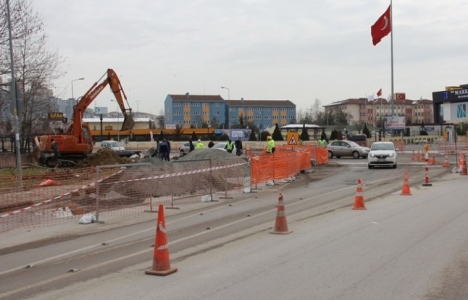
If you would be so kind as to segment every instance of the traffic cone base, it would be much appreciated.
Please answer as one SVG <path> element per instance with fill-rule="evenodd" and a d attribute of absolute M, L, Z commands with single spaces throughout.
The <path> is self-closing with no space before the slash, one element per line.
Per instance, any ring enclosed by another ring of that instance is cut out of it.
<path fill-rule="evenodd" d="M 358 183 L 356 193 L 353 210 L 366 210 L 367 208 L 365 207 L 363 194 L 362 193 L 362 183 L 361 179 L 358 179 Z"/>
<path fill-rule="evenodd" d="M 179 269 L 176 268 L 171 269 L 166 271 L 157 271 L 149 270 L 145 271 L 145 274 L 149 275 L 164 276 L 174 273 Z"/>
<path fill-rule="evenodd" d="M 294 231 L 289 231 L 286 219 L 285 211 L 283 203 L 283 196 L 280 192 L 279 198 L 279 202 L 277 208 L 277 216 L 276 218 L 274 231 L 270 232 L 272 234 L 288 234 L 293 232 Z"/>
<path fill-rule="evenodd" d="M 170 264 L 168 244 L 166 233 L 166 228 L 164 214 L 164 208 L 162 204 L 159 205 L 158 214 L 157 225 L 155 238 L 152 269 L 145 271 L 145 274 L 151 275 L 164 276 L 171 274 L 177 271 L 177 268 L 171 268 Z"/>

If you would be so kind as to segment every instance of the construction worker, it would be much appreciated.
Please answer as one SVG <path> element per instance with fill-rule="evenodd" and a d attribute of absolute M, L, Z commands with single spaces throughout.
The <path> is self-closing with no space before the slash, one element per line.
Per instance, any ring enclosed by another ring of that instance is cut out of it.
<path fill-rule="evenodd" d="M 323 138 L 325 137 L 321 137 L 319 141 L 319 146 L 326 146 L 327 143 L 325 139 Z"/>
<path fill-rule="evenodd" d="M 234 143 L 233 143 L 230 138 L 225 147 L 225 148 L 228 153 L 232 153 L 234 147 Z"/>
<path fill-rule="evenodd" d="M 274 141 L 271 136 L 268 136 L 267 139 L 267 143 L 266 152 L 272 154 L 275 152 L 275 145 Z"/>
<path fill-rule="evenodd" d="M 197 149 L 201 149 L 205 147 L 204 146 L 200 139 L 199 139 L 196 146 Z"/>

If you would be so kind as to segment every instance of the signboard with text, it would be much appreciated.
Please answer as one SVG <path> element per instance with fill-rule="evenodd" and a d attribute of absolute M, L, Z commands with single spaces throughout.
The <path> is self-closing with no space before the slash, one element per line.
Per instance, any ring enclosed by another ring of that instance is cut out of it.
<path fill-rule="evenodd" d="M 48 115 L 49 120 L 58 120 L 63 121 L 64 117 L 62 112 L 49 112 Z"/>

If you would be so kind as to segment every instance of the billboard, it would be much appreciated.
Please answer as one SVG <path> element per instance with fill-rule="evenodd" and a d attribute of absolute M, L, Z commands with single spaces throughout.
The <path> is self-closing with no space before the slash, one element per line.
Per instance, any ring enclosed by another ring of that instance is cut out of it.
<path fill-rule="evenodd" d="M 405 117 L 406 116 L 386 116 L 384 119 L 385 127 L 386 129 L 391 130 L 403 130 L 405 127 L 406 122 Z"/>
<path fill-rule="evenodd" d="M 94 113 L 97 114 L 108 114 L 108 108 L 106 107 L 95 107 L 94 109 Z"/>

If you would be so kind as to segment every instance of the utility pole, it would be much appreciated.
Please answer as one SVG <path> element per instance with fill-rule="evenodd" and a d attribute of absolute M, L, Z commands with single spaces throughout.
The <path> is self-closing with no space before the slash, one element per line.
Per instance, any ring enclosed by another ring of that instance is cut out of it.
<path fill-rule="evenodd" d="M 19 114 L 19 105 L 17 96 L 16 91 L 16 84 L 14 66 L 13 52 L 12 37 L 11 23 L 10 14 L 10 1 L 8 0 L 6 1 L 7 11 L 6 9 L 8 23 L 9 39 L 10 55 L 11 75 L 12 87 L 10 92 L 12 100 L 15 105 L 14 113 L 15 117 L 15 140 L 17 159 L 16 158 L 17 163 L 18 181 L 18 187 L 21 191 L 23 189 L 22 180 L 22 169 L 20 142 L 20 137 Z"/>

